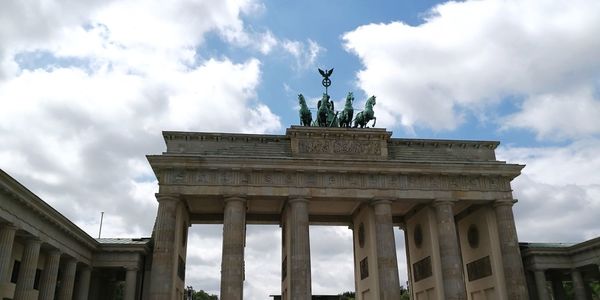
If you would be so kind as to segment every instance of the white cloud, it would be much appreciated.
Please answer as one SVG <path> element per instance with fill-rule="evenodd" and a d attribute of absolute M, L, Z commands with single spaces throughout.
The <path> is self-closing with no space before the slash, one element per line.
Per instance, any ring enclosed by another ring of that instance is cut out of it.
<path fill-rule="evenodd" d="M 273 48 L 277 45 L 278 41 L 270 31 L 266 31 L 265 33 L 261 35 L 260 40 L 258 44 L 259 49 L 262 54 L 269 54 Z"/>
<path fill-rule="evenodd" d="M 600 133 L 600 100 L 595 95 L 591 87 L 587 86 L 582 88 L 574 90 L 570 90 L 554 94 L 542 94 L 529 97 L 524 101 L 520 111 L 505 118 L 503 127 L 507 129 L 520 127 L 530 129 L 537 133 L 539 139 L 547 139 L 577 138 L 596 135 Z"/>
<path fill-rule="evenodd" d="M 581 0 L 565 2 L 540 0 L 524 1 L 487 0 L 483 1 L 448 2 L 434 7 L 421 25 L 413 26 L 398 22 L 386 24 L 371 24 L 359 27 L 343 36 L 347 50 L 359 56 L 364 66 L 357 76 L 359 86 L 368 94 L 378 94 L 379 117 L 383 126 L 403 125 L 409 127 L 417 125 L 439 130 L 452 130 L 462 123 L 466 111 L 493 108 L 506 96 L 533 98 L 555 93 L 562 94 L 576 86 L 585 86 L 592 90 L 600 73 L 600 57 L 596 53 L 600 46 L 600 19 L 596 17 L 600 8 L 600 2 L 591 0 Z M 562 125 L 560 119 L 556 125 L 525 126 L 534 130 L 553 131 Z M 577 112 L 567 112 L 563 118 L 571 118 Z M 599 101 L 596 97 L 592 104 L 597 107 Z M 556 120 L 543 120 L 550 124 Z M 571 106 L 567 110 L 578 109 Z"/>
<path fill-rule="evenodd" d="M 600 150 L 600 139 L 586 139 L 568 145 L 564 147 L 500 147 L 498 153 L 499 159 L 515 163 L 526 163 L 523 173 L 513 181 L 514 196 L 520 200 L 515 206 L 519 236 L 521 241 L 579 242 L 600 235 L 600 219 L 596 218 L 600 207 L 600 176 L 597 171 L 600 167 L 600 158 L 596 155 Z"/>
<path fill-rule="evenodd" d="M 295 58 L 296 62 L 296 68 L 301 70 L 306 69 L 313 67 L 319 54 L 325 50 L 316 42 L 310 39 L 307 40 L 306 44 L 302 42 L 295 40 L 285 40 L 281 41 L 281 47 L 288 53 Z"/>
<path fill-rule="evenodd" d="M 211 60 L 195 69 L 163 77 L 149 77 L 112 71 L 89 74 L 79 68 L 61 68 L 48 71 L 43 70 L 25 71 L 19 76 L 0 85 L 0 98 L 2 102 L 0 133 L 1 139 L 13 141 L 0 150 L 0 166 L 28 186 L 56 208 L 78 224 L 88 223 L 97 219 L 97 212 L 106 211 L 108 216 L 126 221 L 133 218 L 141 221 L 129 234 L 148 235 L 152 225 L 152 217 L 155 213 L 155 201 L 152 190 L 156 191 L 156 185 L 151 179 L 153 175 L 145 159 L 146 154 L 159 153 L 163 150 L 161 130 L 192 130 L 250 132 L 274 131 L 280 129 L 280 121 L 267 107 L 253 100 L 260 73 L 258 60 L 251 60 L 243 64 Z M 107 221 L 105 233 L 109 235 L 123 235 L 118 222 L 113 225 Z"/>
<path fill-rule="evenodd" d="M 237 63 L 225 57 L 217 59 L 200 59 L 197 50 L 207 32 L 216 32 L 233 40 L 241 40 L 247 33 L 240 15 L 262 9 L 252 1 L 173 1 L 164 7 L 157 1 L 126 0 L 115 2 L 52 1 L 41 3 L 10 1 L 1 5 L 0 16 L 0 139 L 11 142 L 0 149 L 0 167 L 10 174 L 91 235 L 97 236 L 100 211 L 105 211 L 103 237 L 149 236 L 156 216 L 156 201 L 154 194 L 159 188 L 144 155 L 161 153 L 164 149 L 161 130 L 183 130 L 263 133 L 278 131 L 281 127 L 280 119 L 267 106 L 256 99 L 256 91 L 261 79 L 261 62 L 253 57 Z M 206 264 L 212 265 L 213 277 L 190 276 L 193 285 L 207 289 L 217 288 L 221 256 L 209 251 L 219 239 L 210 234 L 215 229 L 198 227 L 202 235 L 191 232 L 188 271 L 203 270 Z"/>

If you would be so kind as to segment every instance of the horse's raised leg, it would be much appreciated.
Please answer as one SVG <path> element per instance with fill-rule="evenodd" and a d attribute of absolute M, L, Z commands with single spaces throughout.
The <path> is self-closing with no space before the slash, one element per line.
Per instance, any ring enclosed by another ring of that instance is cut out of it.
<path fill-rule="evenodd" d="M 375 128 L 376 124 L 376 117 L 373 117 L 374 122 L 372 128 Z"/>

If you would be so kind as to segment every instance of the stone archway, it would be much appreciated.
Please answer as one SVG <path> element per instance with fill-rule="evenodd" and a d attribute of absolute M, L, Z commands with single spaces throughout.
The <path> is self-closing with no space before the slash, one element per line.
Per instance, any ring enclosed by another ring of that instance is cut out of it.
<path fill-rule="evenodd" d="M 184 242 L 189 224 L 224 223 L 221 299 L 242 299 L 245 224 L 281 224 L 283 237 L 282 270 L 282 299 L 311 299 L 309 224 L 342 224 L 354 227 L 355 277 L 358 299 L 396 299 L 400 296 L 393 227 L 402 225 L 407 235 L 408 266 L 413 296 L 424 299 L 465 299 L 469 298 L 526 299 L 527 295 L 511 207 L 513 203 L 510 181 L 519 174 L 523 166 L 497 161 L 494 152 L 498 142 L 395 139 L 384 129 L 317 128 L 291 126 L 284 135 L 260 135 L 219 133 L 163 132 L 168 151 L 160 155 L 147 156 L 160 184 L 158 196 L 159 207 L 155 226 L 150 299 L 176 299 L 183 293 L 186 247 Z"/>

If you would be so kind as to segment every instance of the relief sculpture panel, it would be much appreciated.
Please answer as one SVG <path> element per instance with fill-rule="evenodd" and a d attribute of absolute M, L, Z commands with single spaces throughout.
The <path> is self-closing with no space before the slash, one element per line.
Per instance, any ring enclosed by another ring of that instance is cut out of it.
<path fill-rule="evenodd" d="M 370 141 L 344 140 L 309 139 L 298 139 L 298 152 L 304 154 L 353 155 L 382 156 L 382 146 L 380 141 Z"/>

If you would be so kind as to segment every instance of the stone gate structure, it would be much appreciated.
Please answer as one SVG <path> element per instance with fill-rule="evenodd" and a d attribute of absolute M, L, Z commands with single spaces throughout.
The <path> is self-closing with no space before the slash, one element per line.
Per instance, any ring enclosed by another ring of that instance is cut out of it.
<path fill-rule="evenodd" d="M 154 243 L 150 275 L 150 299 L 182 299 L 184 288 L 187 230 L 192 224 L 223 223 L 223 250 L 221 280 L 221 300 L 243 299 L 245 224 L 280 224 L 282 234 L 282 299 L 308 300 L 311 296 L 309 224 L 349 225 L 353 230 L 356 299 L 398 299 L 400 292 L 393 229 L 398 228 L 405 230 L 410 286 L 413 299 L 528 299 L 525 280 L 512 210 L 513 200 L 510 181 L 519 175 L 523 166 L 496 160 L 495 153 L 498 142 L 441 140 L 397 139 L 384 129 L 348 129 L 291 126 L 284 135 L 267 135 L 187 132 L 163 132 L 167 148 L 163 154 L 147 156 L 161 187 L 156 195 L 159 205 L 153 236 Z"/>

